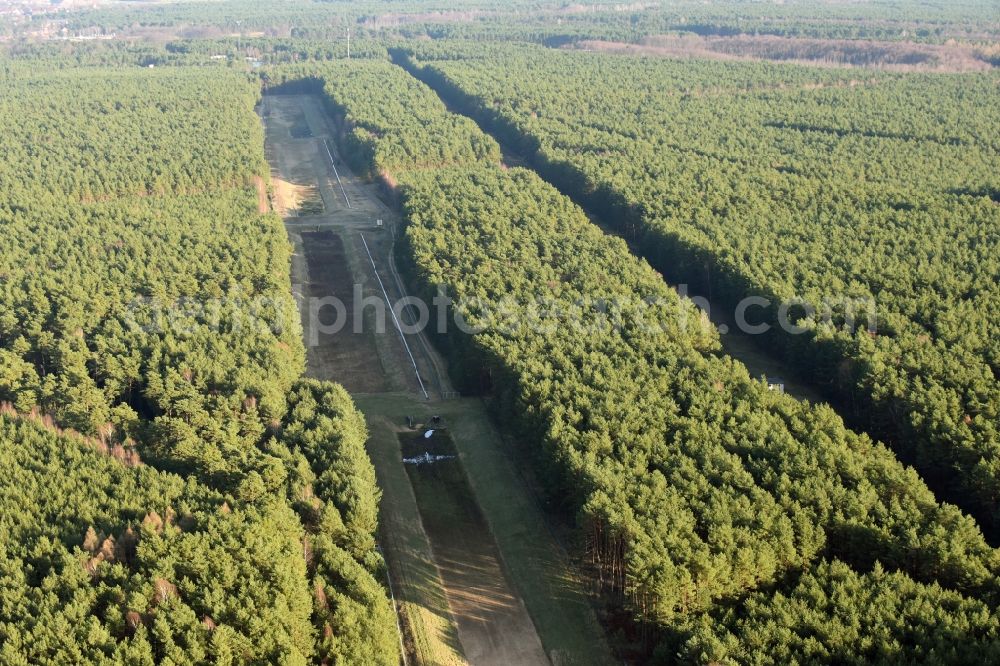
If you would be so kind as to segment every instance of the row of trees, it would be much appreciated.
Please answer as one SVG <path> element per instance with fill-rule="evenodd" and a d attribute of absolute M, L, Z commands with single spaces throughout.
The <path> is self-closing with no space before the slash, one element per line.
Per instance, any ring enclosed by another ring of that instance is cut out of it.
<path fill-rule="evenodd" d="M 535 0 L 512 0 L 500 8 L 490 0 L 463 0 L 458 6 L 438 0 L 393 0 L 390 4 L 377 0 L 358 0 L 351 2 L 316 2 L 309 0 L 289 0 L 275 5 L 247 4 L 241 0 L 224 0 L 217 2 L 171 3 L 146 7 L 108 6 L 80 9 L 69 13 L 58 7 L 48 12 L 35 12 L 33 21 L 55 21 L 73 34 L 125 34 L 155 31 L 175 35 L 180 33 L 189 38 L 234 36 L 239 34 L 251 37 L 300 38 L 322 41 L 342 40 L 349 28 L 358 34 L 373 35 L 410 26 L 480 19 L 512 18 L 539 12 L 549 13 L 553 7 L 543 7 L 548 4 L 560 7 L 561 3 L 547 3 Z M 17 24 L 0 26 L 0 34 L 23 32 Z"/>
<path fill-rule="evenodd" d="M 387 175 L 401 187 L 408 224 L 400 259 L 427 297 L 445 284 L 467 322 L 482 329 L 473 336 L 454 330 L 443 340 L 460 384 L 489 392 L 505 424 L 531 442 L 546 486 L 556 499 L 577 510 L 589 557 L 606 594 L 630 607 L 639 621 L 662 631 L 661 655 L 668 661 L 683 648 L 694 662 L 753 652 L 753 636 L 742 635 L 736 620 L 712 623 L 725 608 L 752 609 L 742 601 L 751 590 L 794 592 L 801 572 L 828 578 L 826 559 L 841 559 L 851 568 L 841 578 L 865 579 L 858 586 L 878 584 L 878 562 L 906 584 L 892 603 L 907 607 L 909 597 L 957 599 L 946 611 L 955 633 L 941 632 L 940 642 L 954 651 L 995 635 L 995 620 L 980 611 L 996 601 L 1000 555 L 988 546 L 973 521 L 951 506 L 938 504 L 923 483 L 881 446 L 848 430 L 829 407 L 809 405 L 770 391 L 737 363 L 719 355 L 717 333 L 690 303 L 679 298 L 650 267 L 632 257 L 623 242 L 603 235 L 576 206 L 529 170 L 505 169 L 470 153 L 440 169 L 417 163 L 371 163 L 369 171 Z M 376 142 L 424 141 L 395 135 L 435 132 L 455 122 L 442 107 L 417 123 L 401 118 L 390 124 L 379 122 L 379 108 L 351 89 L 411 89 L 397 67 L 376 62 L 327 88 L 355 122 L 379 127 Z M 834 653 L 843 646 L 889 651 L 897 640 L 916 650 L 920 620 L 911 614 L 900 623 L 858 626 L 810 641 L 784 641 L 772 654 L 807 659 L 817 643 Z M 817 604 L 812 611 L 833 624 L 838 609 Z M 860 592 L 845 602 L 857 614 L 866 598 Z M 785 619 L 777 596 L 772 605 L 758 604 Z"/>
<path fill-rule="evenodd" d="M 285 37 L 248 37 L 181 39 L 164 44 L 118 40 L 104 40 L 80 42 L 44 41 L 17 42 L 6 45 L 6 53 L 12 61 L 21 64 L 28 63 L 56 68 L 76 67 L 115 67 L 210 66 L 242 70 L 251 68 L 246 59 L 270 66 L 300 62 L 338 60 L 347 59 L 347 39 L 338 40 Z M 351 41 L 350 54 L 352 59 L 387 58 L 387 45 L 392 43 L 389 39 L 370 36 L 354 36 Z"/>
<path fill-rule="evenodd" d="M 584 40 L 654 43 L 666 34 L 670 38 L 698 36 L 717 38 L 711 48 L 745 54 L 749 48 L 740 38 L 754 40 L 751 50 L 780 59 L 835 53 L 856 64 L 929 62 L 929 55 L 907 45 L 913 42 L 941 44 L 953 39 L 986 45 L 996 40 L 1000 29 L 989 0 L 971 0 L 935 6 L 913 0 L 888 5 L 848 3 L 749 3 L 736 0 L 706 4 L 697 0 L 629 7 L 596 4 L 588 7 L 549 1 L 520 0 L 499 6 L 484 0 L 469 0 L 448 4 L 433 0 L 400 0 L 392 3 L 368 2 L 337 3 L 289 0 L 278 6 L 248 6 L 236 0 L 209 3 L 178 3 L 141 7 L 102 7 L 72 11 L 35 12 L 31 21 L 0 23 L 0 36 L 18 37 L 45 22 L 70 35 L 116 35 L 120 39 L 92 42 L 39 42 L 11 38 L 5 48 L 21 57 L 56 54 L 82 62 L 94 61 L 151 64 L 206 63 L 212 55 L 229 55 L 235 64 L 248 55 L 272 63 L 345 58 L 347 31 L 352 32 L 352 56 L 364 56 L 381 47 L 380 40 L 418 39 L 534 42 L 556 47 Z M 120 37 L 147 36 L 151 33 L 172 41 L 162 43 L 127 41 Z M 988 46 L 973 55 L 982 61 L 996 61 L 996 54 Z"/>
<path fill-rule="evenodd" d="M 624 6 L 611 3 L 582 6 L 557 1 L 517 0 L 499 6 L 487 0 L 464 0 L 460 3 L 443 3 L 438 0 L 397 0 L 389 4 L 373 1 L 344 3 L 289 0 L 278 5 L 247 5 L 237 0 L 206 3 L 172 3 L 146 7 L 104 6 L 67 12 L 59 7 L 48 13 L 36 11 L 29 22 L 6 21 L 0 25 L 0 36 L 19 37 L 45 23 L 66 29 L 68 34 L 133 36 L 150 34 L 221 41 L 229 51 L 238 41 L 309 40 L 316 44 L 315 53 L 330 53 L 351 29 L 355 36 L 526 41 L 557 45 L 588 39 L 636 42 L 666 34 L 719 36 L 762 35 L 784 38 L 863 40 L 942 43 L 952 40 L 979 42 L 996 41 L 1000 29 L 991 0 L 968 0 L 937 5 L 913 0 L 888 4 L 726 1 L 707 4 L 696 0 L 669 3 Z"/>
<path fill-rule="evenodd" d="M 659 270 L 730 307 L 749 294 L 767 297 L 774 305 L 760 315 L 774 327 L 765 342 L 808 374 L 861 425 L 890 442 L 946 495 L 974 513 L 992 531 L 1000 517 L 1000 348 L 998 235 L 1000 212 L 996 205 L 998 163 L 996 77 L 992 75 L 879 75 L 859 80 L 855 70 L 822 70 L 757 63 L 681 62 L 494 48 L 490 57 L 479 47 L 462 60 L 459 45 L 428 50 L 426 58 L 444 57 L 421 70 L 436 86 L 528 155 L 546 177 L 614 222 Z M 801 319 L 804 335 L 783 335 L 777 326 L 778 302 L 799 297 L 821 312 Z M 874 303 L 876 330 L 869 331 L 865 304 L 858 327 L 845 327 L 845 303 Z M 833 313 L 833 326 L 820 321 L 825 302 Z"/>
<path fill-rule="evenodd" d="M 732 2 L 707 3 L 691 0 L 663 5 L 648 5 L 628 12 L 616 7 L 596 5 L 586 12 L 571 6 L 550 6 L 506 16 L 485 17 L 479 21 L 435 21 L 432 16 L 422 23 L 403 27 L 404 34 L 417 35 L 427 34 L 439 40 L 465 39 L 507 41 L 513 40 L 532 41 L 555 45 L 586 39 L 636 42 L 663 34 L 691 34 L 716 36 L 761 35 L 794 38 L 930 42 L 941 43 L 951 39 L 978 41 L 995 40 L 1000 31 L 1000 25 L 988 0 L 974 0 L 937 5 L 914 2 L 879 4 Z"/>
<path fill-rule="evenodd" d="M 381 582 L 384 567 L 374 545 L 379 494 L 365 449 L 365 425 L 345 392 L 334 385 L 300 381 L 305 355 L 289 277 L 290 248 L 279 219 L 258 209 L 267 178 L 254 78 L 221 69 L 34 71 L 17 66 L 3 71 L 14 94 L 0 101 L 0 189 L 0 402 L 8 403 L 2 451 L 21 456 L 6 464 L 0 523 L 12 525 L 0 541 L 10 572 L 21 572 L 21 586 L 0 601 L 0 641 L 13 663 L 395 663 L 399 654 L 393 612 Z M 52 423 L 81 434 L 57 438 Z M 41 468 L 28 463 L 33 454 L 48 462 Z"/>

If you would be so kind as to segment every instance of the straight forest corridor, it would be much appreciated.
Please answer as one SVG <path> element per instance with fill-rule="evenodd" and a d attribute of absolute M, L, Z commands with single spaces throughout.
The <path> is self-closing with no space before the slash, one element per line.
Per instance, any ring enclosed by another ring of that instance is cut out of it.
<path fill-rule="evenodd" d="M 719 330 L 724 353 L 744 364 L 752 375 L 758 377 L 781 378 L 785 392 L 794 397 L 815 403 L 826 402 L 820 390 L 786 362 L 753 340 L 753 336 L 739 330 L 726 307 L 703 294 L 691 293 L 691 297 L 698 297 L 699 301 L 708 305 L 708 315 L 711 321 Z M 560 188 L 549 180 L 533 166 L 530 157 L 517 152 L 485 123 L 480 122 L 476 117 L 451 102 L 435 84 L 435 80 L 420 75 L 420 71 L 410 64 L 407 58 L 395 57 L 394 62 L 437 94 L 439 98 L 451 112 L 463 116 L 476 123 L 483 132 L 497 141 L 501 148 L 505 165 L 522 167 L 532 170 L 583 209 L 594 224 L 602 229 L 606 234 L 621 238 L 627 242 L 634 256 L 645 259 L 643 252 L 635 243 L 623 235 L 605 220 L 598 217 L 578 198 Z M 675 290 L 679 290 L 678 285 L 671 285 Z"/>
<path fill-rule="evenodd" d="M 353 306 L 356 299 L 401 299 L 407 292 L 393 261 L 393 243 L 399 222 L 398 214 L 380 200 L 377 185 L 363 181 L 338 157 L 334 127 L 318 97 L 306 95 L 266 95 L 262 107 L 275 210 L 283 217 L 294 250 L 292 273 L 306 337 L 308 375 L 343 383 L 365 413 L 370 431 L 369 451 L 383 492 L 379 538 L 388 564 L 409 663 L 494 665 L 613 664 L 582 582 L 549 531 L 532 494 L 499 448 L 505 446 L 478 399 L 441 399 L 454 396 L 444 362 L 422 333 L 401 336 L 390 320 L 377 331 L 371 310 L 355 321 Z M 433 415 L 445 417 L 459 461 L 443 474 L 420 475 L 421 468 L 402 464 L 401 438 L 408 437 L 407 416 L 425 424 Z M 316 332 L 309 303 L 333 294 L 346 304 L 347 324 L 335 333 Z"/>

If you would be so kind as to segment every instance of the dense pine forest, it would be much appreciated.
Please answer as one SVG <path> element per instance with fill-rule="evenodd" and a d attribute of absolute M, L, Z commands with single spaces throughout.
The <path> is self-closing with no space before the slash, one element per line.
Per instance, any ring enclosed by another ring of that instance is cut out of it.
<path fill-rule="evenodd" d="M 505 49 L 490 58 L 471 48 L 472 57 L 450 60 L 459 48 L 428 64 L 427 76 L 540 167 L 552 181 L 611 220 L 666 275 L 732 305 L 750 293 L 777 303 L 795 296 L 815 311 L 795 313 L 801 335 L 781 334 L 776 304 L 758 311 L 759 320 L 774 326 L 767 343 L 802 367 L 867 430 L 888 440 L 952 499 L 976 514 L 988 530 L 996 530 L 1000 498 L 1000 423 L 998 284 L 998 153 L 997 76 L 870 75 L 862 81 L 855 70 L 821 70 L 765 64 L 700 64 L 585 54 L 544 56 L 538 51 Z"/>
<path fill-rule="evenodd" d="M 252 77 L 222 69 L 153 71 L 71 70 L 39 74 L 26 66 L 3 70 L 4 99 L 0 107 L 2 169 L 0 365 L 3 457 L 2 549 L 12 578 L 1 606 L 3 648 L 13 663 L 297 663 L 326 660 L 393 664 L 399 647 L 374 542 L 379 492 L 364 448 L 365 424 L 342 388 L 301 381 L 304 351 L 288 276 L 289 246 L 277 218 L 259 210 L 266 177 L 260 123 L 253 110 L 259 92 Z"/>
<path fill-rule="evenodd" d="M 607 594 L 618 597 L 663 635 L 658 652 L 664 660 L 680 651 L 693 662 L 739 659 L 757 649 L 754 641 L 780 641 L 789 658 L 800 660 L 838 654 L 859 641 L 869 645 L 871 658 L 887 657 L 901 635 L 926 634 L 927 647 L 956 657 L 977 641 L 994 649 L 997 625 L 988 608 L 995 606 L 1000 559 L 971 519 L 936 501 L 914 472 L 901 466 L 886 448 L 848 430 L 829 407 L 814 407 L 770 391 L 739 364 L 717 355 L 718 338 L 712 327 L 683 328 L 677 314 L 700 320 L 693 306 L 683 304 L 656 273 L 589 222 L 581 210 L 530 171 L 499 168 L 495 150 L 481 151 L 485 136 L 440 152 L 435 168 L 397 146 L 421 144 L 460 122 L 428 90 L 415 86 L 404 70 L 384 62 L 371 63 L 321 67 L 311 72 L 343 117 L 345 145 L 367 144 L 356 153 L 371 156 L 369 168 L 401 192 L 408 223 L 403 256 L 415 280 L 428 294 L 443 283 L 463 302 L 505 303 L 504 322 L 480 320 L 489 316 L 471 305 L 463 314 L 486 331 L 476 336 L 456 333 L 445 342 L 466 390 L 488 391 L 504 423 L 517 423 L 524 438 L 537 446 L 548 489 L 578 512 L 587 552 Z M 810 632 L 809 624 L 787 609 L 818 586 L 837 598 L 812 621 L 834 627 L 842 613 L 859 613 L 873 596 L 899 621 L 895 626 L 848 623 L 818 641 L 784 642 L 785 633 Z M 607 300 L 641 294 L 663 310 L 640 313 L 624 310 L 604 319 L 587 297 L 597 294 Z M 530 311 L 541 302 L 594 310 L 595 321 L 584 336 L 554 315 Z M 940 625 L 923 626 L 911 608 L 938 598 L 957 634 L 932 635 Z M 421 110 L 403 123 L 385 113 L 386 98 L 408 101 Z M 747 635 L 733 604 L 745 605 L 772 635 Z M 653 334 L 641 328 L 643 316 L 665 325 Z M 542 327 L 525 323 L 540 316 Z"/>
<path fill-rule="evenodd" d="M 0 662 L 7 664 L 477 664 L 490 658 L 469 646 L 466 622 L 485 626 L 509 593 L 545 663 L 567 663 L 526 584 L 563 590 L 619 664 L 956 664 L 1000 662 L 1000 420 L 1000 11 L 995 0 L 582 3 L 411 0 L 157 1 L 145 3 L 0 3 Z M 343 378 L 369 365 L 388 389 L 352 394 L 315 370 L 305 294 L 342 294 L 333 274 L 354 281 L 355 296 L 448 298 L 447 330 L 404 332 L 394 311 L 385 337 L 365 339 Z M 434 539 L 464 519 L 482 529 L 502 587 L 452 588 L 451 576 L 489 568 Z M 717 324 L 687 294 L 729 314 L 751 299 L 752 351 L 734 353 Z M 490 488 L 474 465 L 486 448 L 524 488 Z M 749 367 L 759 354 L 820 400 L 799 399 Z M 553 540 L 543 573 L 515 546 L 532 528 Z M 527 496 L 540 523 L 503 522 L 507 490 L 512 508 Z M 289 192 L 313 192 L 312 209 L 288 205 Z M 464 409 L 483 413 L 475 429 L 459 420 Z M 430 485 L 438 458 L 454 473 Z"/>

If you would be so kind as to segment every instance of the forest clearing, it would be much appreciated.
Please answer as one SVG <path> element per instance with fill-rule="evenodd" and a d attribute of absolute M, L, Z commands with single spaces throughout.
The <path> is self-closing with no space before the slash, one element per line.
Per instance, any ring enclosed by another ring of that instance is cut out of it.
<path fill-rule="evenodd" d="M 322 214 L 289 214 L 284 219 L 295 250 L 292 274 L 305 304 L 310 296 L 338 295 L 346 302 L 348 321 L 336 334 L 318 333 L 314 344 L 307 344 L 307 375 L 344 384 L 364 408 L 373 440 L 369 448 L 384 494 L 379 541 L 395 579 L 406 641 L 420 663 L 522 664 L 602 664 L 611 658 L 580 581 L 567 584 L 568 561 L 557 566 L 559 549 L 548 534 L 532 497 L 520 482 L 511 487 L 513 469 L 499 482 L 489 474 L 473 474 L 489 493 L 503 493 L 503 501 L 492 500 L 489 511 L 505 513 L 510 524 L 510 502 L 537 515 L 530 531 L 500 545 L 512 551 L 520 577 L 515 588 L 490 526 L 493 513 L 484 513 L 464 474 L 463 456 L 424 476 L 402 463 L 405 452 L 400 440 L 407 414 L 428 423 L 432 414 L 444 415 L 459 451 L 504 446 L 478 399 L 441 400 L 441 381 L 449 389 L 448 379 L 437 376 L 431 348 L 411 339 L 410 348 L 419 356 L 418 366 L 435 390 L 430 401 L 424 399 L 397 331 L 389 325 L 377 333 L 370 309 L 357 334 L 353 319 L 354 284 L 364 285 L 363 296 L 382 295 L 358 245 L 363 232 L 394 298 L 399 298 L 401 285 L 390 279 L 391 230 L 373 225 L 376 214 L 388 225 L 395 216 L 377 197 L 375 186 L 359 181 L 348 166 L 338 161 L 339 176 L 350 197 L 351 207 L 336 197 L 337 181 L 320 153 L 307 144 L 328 137 L 323 112 L 314 97 L 269 95 L 262 104 L 266 115 L 268 155 L 272 157 L 272 182 L 293 182 L 329 195 L 331 203 Z M 529 585 L 537 616 L 547 623 L 541 641 L 519 591 Z M 309 118 L 308 137 L 295 136 L 294 126 L 281 117 Z M 309 337 L 309 311 L 302 311 L 303 327 Z M 289 109 L 299 105 L 310 111 L 296 114 Z M 554 589 L 568 590 L 549 599 L 546 595 Z M 570 618 L 583 621 L 568 629 Z"/>

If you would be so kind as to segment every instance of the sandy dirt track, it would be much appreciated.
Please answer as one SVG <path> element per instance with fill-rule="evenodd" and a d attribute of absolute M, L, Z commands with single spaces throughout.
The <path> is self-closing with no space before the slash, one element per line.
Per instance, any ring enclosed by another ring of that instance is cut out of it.
<path fill-rule="evenodd" d="M 310 346 L 308 305 L 302 309 L 310 376 L 337 381 L 354 394 L 399 395 L 387 414 L 363 405 L 376 441 L 370 449 L 385 495 L 381 534 L 397 532 L 404 538 L 380 538 L 403 605 L 402 615 L 407 622 L 406 639 L 419 663 L 529 666 L 551 664 L 529 614 L 506 573 L 498 549 L 460 467 L 460 475 L 420 484 L 412 490 L 400 486 L 406 479 L 398 441 L 390 441 L 402 427 L 403 410 L 432 412 L 434 402 L 423 401 L 420 386 L 426 383 L 432 401 L 451 391 L 444 362 L 420 335 L 406 336 L 407 346 L 391 323 L 380 333 L 366 312 L 359 323 L 363 332 L 357 335 L 354 317 L 339 333 L 315 336 Z M 317 98 L 310 96 L 266 96 L 261 108 L 266 129 L 274 208 L 284 219 L 294 250 L 292 272 L 301 308 L 309 299 L 335 295 L 349 305 L 356 299 L 355 284 L 364 298 L 382 298 L 383 286 L 392 301 L 400 297 L 404 288 L 391 260 L 392 235 L 397 216 L 378 199 L 376 186 L 359 180 L 340 159 L 331 140 L 333 130 Z M 414 501 L 418 512 L 405 505 Z"/>

